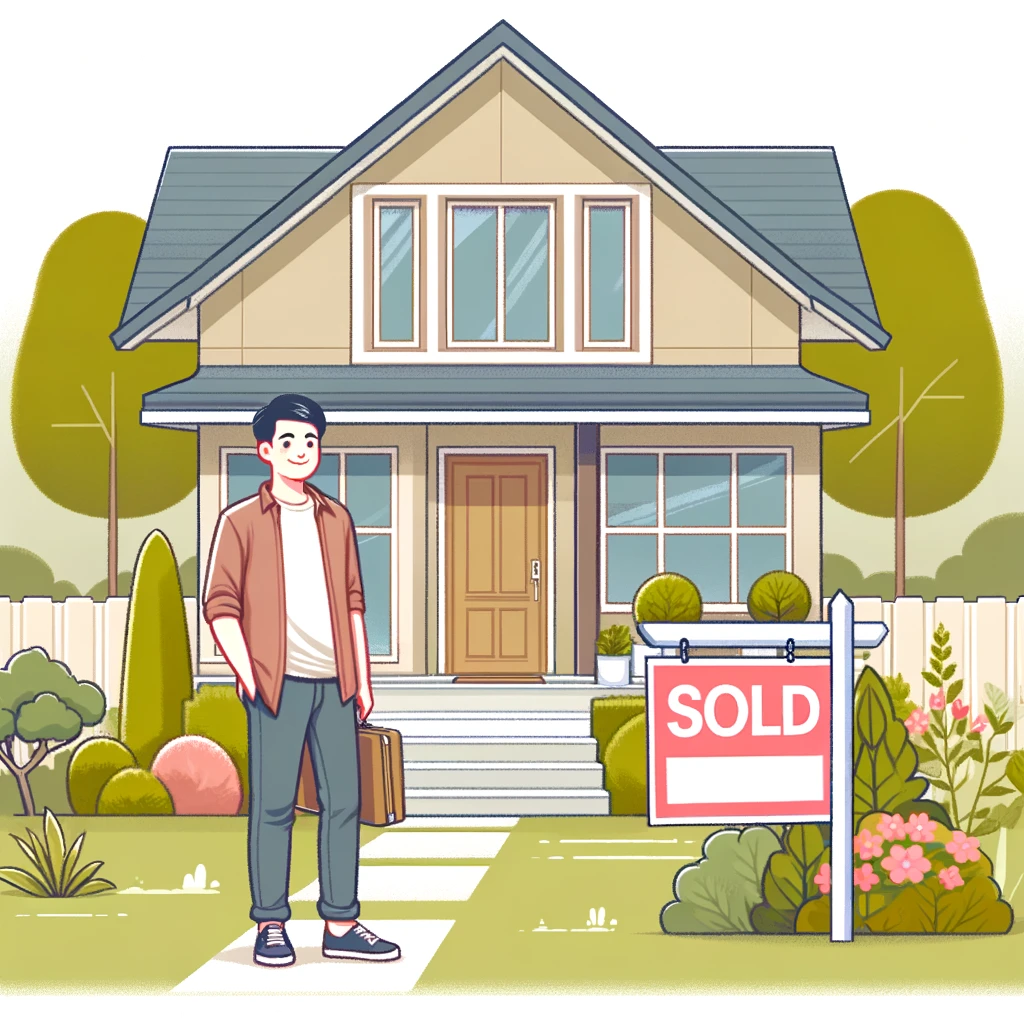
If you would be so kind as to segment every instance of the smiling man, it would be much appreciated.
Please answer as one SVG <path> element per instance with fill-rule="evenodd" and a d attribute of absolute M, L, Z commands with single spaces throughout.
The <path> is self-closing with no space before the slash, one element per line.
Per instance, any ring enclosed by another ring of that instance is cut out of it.
<path fill-rule="evenodd" d="M 320 915 L 325 921 L 322 955 L 338 959 L 395 960 L 401 956 L 398 946 L 377 936 L 358 923 L 359 788 L 356 716 L 365 721 L 373 706 L 363 592 L 354 526 L 347 509 L 307 482 L 320 464 L 320 445 L 327 423 L 321 407 L 300 395 L 280 395 L 257 413 L 252 424 L 259 458 L 269 466 L 269 477 L 255 495 L 225 508 L 217 522 L 204 593 L 204 614 L 220 649 L 235 674 L 248 719 L 250 800 L 248 834 L 252 918 L 258 925 L 253 961 L 264 966 L 286 966 L 295 962 L 294 949 L 286 933 L 291 837 L 303 746 L 308 738 L 321 812 L 319 826 Z"/>

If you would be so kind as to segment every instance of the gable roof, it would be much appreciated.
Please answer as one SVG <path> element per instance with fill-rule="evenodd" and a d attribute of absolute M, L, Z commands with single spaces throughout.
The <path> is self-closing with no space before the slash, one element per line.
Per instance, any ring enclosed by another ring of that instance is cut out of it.
<path fill-rule="evenodd" d="M 509 62 L 574 113 L 576 117 L 712 230 L 806 307 L 871 347 L 885 347 L 890 337 L 875 318 L 818 280 L 667 154 L 658 149 L 503 20 L 344 149 L 336 153 L 177 282 L 138 311 L 126 314 L 111 337 L 117 348 L 137 343 L 190 309 L 338 191 L 501 58 Z"/>

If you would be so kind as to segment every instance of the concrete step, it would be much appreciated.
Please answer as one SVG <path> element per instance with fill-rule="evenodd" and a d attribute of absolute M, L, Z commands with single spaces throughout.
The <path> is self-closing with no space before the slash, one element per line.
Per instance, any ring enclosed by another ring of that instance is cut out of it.
<path fill-rule="evenodd" d="M 602 789 L 580 790 L 455 789 L 406 789 L 406 815 L 413 816 L 507 815 L 512 816 L 569 816 L 582 815 L 602 816 L 610 814 L 609 795 Z"/>
<path fill-rule="evenodd" d="M 372 725 L 397 729 L 406 737 L 537 737 L 590 737 L 590 719 L 589 712 L 448 712 L 431 711 L 413 712 L 379 712 L 375 706 L 371 719 Z"/>
<path fill-rule="evenodd" d="M 507 788 L 515 790 L 593 790 L 603 788 L 603 769 L 601 765 L 578 762 L 523 762 L 503 764 L 492 762 L 407 762 L 404 766 L 406 786 L 410 792 L 431 789 L 496 790 Z"/>
<path fill-rule="evenodd" d="M 593 765 L 597 760 L 597 741 L 588 737 L 518 737 L 512 741 L 503 737 L 470 736 L 436 737 L 403 736 L 403 753 L 406 764 L 425 762 L 497 762 L 540 761 L 566 763 L 587 762 Z"/>
<path fill-rule="evenodd" d="M 394 682 L 373 682 L 375 710 L 384 713 L 437 710 L 442 711 L 589 711 L 592 700 L 599 697 L 645 694 L 645 685 L 610 687 L 579 683 L 565 684 L 550 683 L 527 685 L 499 684 L 457 684 L 449 682 L 405 684 Z"/>

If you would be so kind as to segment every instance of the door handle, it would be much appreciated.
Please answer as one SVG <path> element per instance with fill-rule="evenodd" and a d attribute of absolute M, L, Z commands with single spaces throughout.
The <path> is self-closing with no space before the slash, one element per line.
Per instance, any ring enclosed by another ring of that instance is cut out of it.
<path fill-rule="evenodd" d="M 530 578 L 533 583 L 534 591 L 534 602 L 539 601 L 539 588 L 541 565 L 539 558 L 531 560 L 531 574 Z"/>

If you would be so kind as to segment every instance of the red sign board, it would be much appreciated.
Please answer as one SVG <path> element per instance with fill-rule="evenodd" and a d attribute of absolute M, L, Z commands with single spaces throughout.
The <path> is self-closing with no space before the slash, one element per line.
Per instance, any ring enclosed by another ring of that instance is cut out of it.
<path fill-rule="evenodd" d="M 803 658 L 791 663 L 778 658 L 709 659 L 648 658 L 647 663 L 647 698 L 649 814 L 650 824 L 701 824 L 829 820 L 830 812 L 831 724 L 831 661 Z"/>

